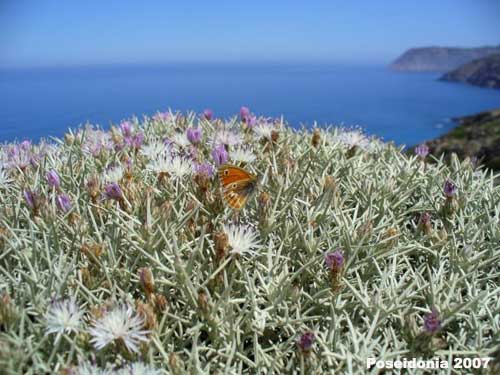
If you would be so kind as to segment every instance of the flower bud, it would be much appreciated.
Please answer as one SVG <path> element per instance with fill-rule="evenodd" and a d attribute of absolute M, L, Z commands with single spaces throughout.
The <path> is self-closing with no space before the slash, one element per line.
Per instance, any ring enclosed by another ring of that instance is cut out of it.
<path fill-rule="evenodd" d="M 154 293 L 154 280 L 152 272 L 151 272 L 150 268 L 144 267 L 139 269 L 139 275 L 140 283 L 146 294 L 148 296 Z"/>
<path fill-rule="evenodd" d="M 219 232 L 215 232 L 214 235 L 214 242 L 216 254 L 216 258 L 218 262 L 225 258 L 227 253 L 228 247 L 228 238 L 227 234 L 221 231 Z"/>
<path fill-rule="evenodd" d="M 144 303 L 141 301 L 137 301 L 136 305 L 136 309 L 138 314 L 143 317 L 144 321 L 144 328 L 147 330 L 154 330 L 157 326 L 157 320 L 156 316 L 152 307 L 149 303 Z"/>
<path fill-rule="evenodd" d="M 313 146 L 313 147 L 317 148 L 320 144 L 321 140 L 321 133 L 319 129 L 317 128 L 315 129 L 314 129 L 311 142 Z"/>

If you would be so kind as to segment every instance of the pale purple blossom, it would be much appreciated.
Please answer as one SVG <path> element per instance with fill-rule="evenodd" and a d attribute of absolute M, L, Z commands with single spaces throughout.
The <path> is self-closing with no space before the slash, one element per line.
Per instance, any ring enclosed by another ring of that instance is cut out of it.
<path fill-rule="evenodd" d="M 120 125 L 121 130 L 124 137 L 131 137 L 132 135 L 133 130 L 133 126 L 131 122 L 127 121 L 123 121 Z"/>
<path fill-rule="evenodd" d="M 425 143 L 420 145 L 415 148 L 415 154 L 421 158 L 424 159 L 429 153 L 429 148 Z"/>
<path fill-rule="evenodd" d="M 201 128 L 197 127 L 189 127 L 186 132 L 187 138 L 191 143 L 195 145 L 199 144 L 201 140 L 202 132 Z"/>
<path fill-rule="evenodd" d="M 212 119 L 213 115 L 213 111 L 210 109 L 205 109 L 202 114 L 204 119 L 208 120 L 209 122 Z"/>
<path fill-rule="evenodd" d="M 315 341 L 315 336 L 313 332 L 309 331 L 307 331 L 301 335 L 297 341 L 297 344 L 299 348 L 302 352 L 309 352 L 312 348 L 313 345 Z"/>
<path fill-rule="evenodd" d="M 104 189 L 105 190 L 104 194 L 107 199 L 112 200 L 119 200 L 123 199 L 123 193 L 121 188 L 116 182 L 112 182 L 112 183 L 107 184 Z"/>
<path fill-rule="evenodd" d="M 9 168 L 14 169 L 18 168 L 22 170 L 26 169 L 30 165 L 32 161 L 32 156 L 30 150 L 25 149 L 19 145 L 13 145 L 8 148 L 7 152 L 7 156 L 6 165 Z"/>
<path fill-rule="evenodd" d="M 445 196 L 449 198 L 452 198 L 456 195 L 457 191 L 457 187 L 454 183 L 447 179 L 444 185 L 444 192 Z"/>
<path fill-rule="evenodd" d="M 327 268 L 331 271 L 339 271 L 342 267 L 343 266 L 345 261 L 343 253 L 341 249 L 338 249 L 333 252 L 327 253 L 325 256 L 325 264 Z"/>
<path fill-rule="evenodd" d="M 25 151 L 26 151 L 30 150 L 32 145 L 30 141 L 28 140 L 23 141 L 20 145 L 20 148 Z"/>
<path fill-rule="evenodd" d="M 171 117 L 170 113 L 168 112 L 160 112 L 156 114 L 153 119 L 159 121 L 168 121 Z"/>
<path fill-rule="evenodd" d="M 125 143 L 129 146 L 137 150 L 141 148 L 144 141 L 144 134 L 141 132 L 140 132 L 136 134 L 125 138 Z"/>
<path fill-rule="evenodd" d="M 442 323 L 439 317 L 439 313 L 435 307 L 433 307 L 430 313 L 426 314 L 424 318 L 424 329 L 427 333 L 432 334 L 436 333 L 441 327 L 441 323 Z"/>
<path fill-rule="evenodd" d="M 33 210 L 37 209 L 40 205 L 40 196 L 38 192 L 31 190 L 27 190 L 23 193 L 25 201 L 28 207 Z"/>
<path fill-rule="evenodd" d="M 214 173 L 214 167 L 209 163 L 206 162 L 202 163 L 196 163 L 194 169 L 195 169 L 195 173 L 200 175 L 204 175 L 208 177 L 212 177 Z"/>
<path fill-rule="evenodd" d="M 247 123 L 247 127 L 251 129 L 256 125 L 257 121 L 257 117 L 255 115 L 251 115 L 249 116 L 248 116 L 246 121 L 245 122 Z"/>
<path fill-rule="evenodd" d="M 56 204 L 59 209 L 63 212 L 66 213 L 71 209 L 72 205 L 72 203 L 70 197 L 66 194 L 59 194 L 56 198 Z"/>
<path fill-rule="evenodd" d="M 215 162 L 218 166 L 225 164 L 228 160 L 228 154 L 223 144 L 220 144 L 213 148 L 211 155 Z"/>
<path fill-rule="evenodd" d="M 52 170 L 48 172 L 46 176 L 47 182 L 49 186 L 55 189 L 59 189 L 60 187 L 60 179 L 56 171 L 54 170 Z"/>
<path fill-rule="evenodd" d="M 244 106 L 243 105 L 240 109 L 240 117 L 243 122 L 246 122 L 247 119 L 250 114 L 250 111 L 248 107 Z"/>

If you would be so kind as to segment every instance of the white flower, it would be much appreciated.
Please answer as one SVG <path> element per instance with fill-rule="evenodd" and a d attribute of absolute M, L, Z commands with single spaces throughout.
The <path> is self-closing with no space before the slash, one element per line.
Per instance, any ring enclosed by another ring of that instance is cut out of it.
<path fill-rule="evenodd" d="M 341 143 L 350 148 L 356 146 L 363 149 L 368 149 L 370 143 L 370 139 L 360 130 L 346 130 L 342 129 L 337 135 L 336 138 Z"/>
<path fill-rule="evenodd" d="M 257 138 L 264 138 L 271 139 L 273 130 L 276 130 L 271 126 L 267 124 L 259 124 L 253 128 L 253 131 Z"/>
<path fill-rule="evenodd" d="M 193 164 L 187 159 L 179 156 L 175 156 L 170 159 L 169 164 L 169 169 L 168 173 L 170 173 L 172 177 L 181 178 L 185 176 L 191 175 L 193 172 Z"/>
<path fill-rule="evenodd" d="M 170 169 L 170 160 L 172 156 L 171 155 L 168 151 L 164 150 L 163 152 L 159 153 L 153 157 L 151 159 L 146 168 L 151 171 L 158 173 L 168 173 Z"/>
<path fill-rule="evenodd" d="M 104 182 L 109 183 L 113 182 L 117 183 L 123 178 L 124 172 L 123 167 L 119 166 L 117 166 L 111 168 L 104 172 L 103 177 Z"/>
<path fill-rule="evenodd" d="M 249 163 L 253 162 L 256 158 L 255 154 L 252 151 L 249 147 L 238 147 L 231 151 L 230 151 L 229 155 L 232 160 L 236 162 L 240 162 Z"/>
<path fill-rule="evenodd" d="M 82 145 L 82 150 L 86 153 L 95 156 L 99 154 L 103 151 L 112 149 L 113 145 L 113 142 L 110 134 L 99 129 L 95 129 L 91 126 L 87 126 L 85 132 L 81 131 L 80 136 L 84 137 L 84 142 Z"/>
<path fill-rule="evenodd" d="M 134 362 L 136 363 L 132 363 L 117 371 L 113 374 L 120 375 L 159 375 L 161 374 L 161 370 L 157 369 L 154 367 L 150 365 L 145 364 L 141 362 Z"/>
<path fill-rule="evenodd" d="M 217 132 L 213 139 L 213 143 L 216 144 L 222 144 L 230 146 L 234 146 L 242 143 L 242 137 L 240 133 L 238 132 L 234 132 L 227 129 L 222 129 L 218 131 Z"/>
<path fill-rule="evenodd" d="M 129 305 L 123 305 L 108 312 L 100 319 L 93 322 L 93 326 L 89 331 L 92 336 L 91 341 L 98 350 L 102 349 L 116 340 L 121 340 L 128 350 L 132 352 L 139 352 L 138 346 L 141 341 L 148 341 L 147 335 L 149 334 L 149 331 L 143 329 L 144 320 L 141 316 L 137 315 Z"/>
<path fill-rule="evenodd" d="M 193 172 L 193 164 L 186 158 L 178 156 L 172 155 L 168 152 L 164 152 L 158 156 L 147 165 L 147 169 L 159 174 L 160 173 L 166 173 L 170 174 L 173 178 L 181 178 L 185 176 L 191 175 Z"/>
<path fill-rule="evenodd" d="M 102 369 L 94 365 L 87 362 L 83 363 L 81 363 L 76 369 L 75 375 L 109 375 L 113 374 L 111 370 L 107 369 Z"/>
<path fill-rule="evenodd" d="M 81 320 L 83 313 L 73 298 L 70 300 L 56 301 L 52 303 L 46 315 L 46 334 L 56 333 L 60 334 L 65 333 L 78 332 L 81 325 Z"/>
<path fill-rule="evenodd" d="M 191 143 L 187 137 L 185 133 L 177 132 L 171 137 L 171 141 L 176 145 L 182 147 L 186 147 L 190 145 L 191 145 Z"/>
<path fill-rule="evenodd" d="M 230 252 L 233 254 L 243 255 L 247 253 L 251 255 L 257 254 L 254 250 L 260 246 L 257 239 L 257 235 L 255 231 L 248 226 L 242 226 L 231 224 L 227 225 L 223 225 L 223 230 L 228 237 L 228 242 L 231 248 Z"/>
<path fill-rule="evenodd" d="M 143 146 L 140 151 L 141 154 L 145 156 L 149 159 L 154 159 L 159 155 L 163 153 L 167 148 L 167 147 L 162 141 L 158 140 L 154 140 L 148 144 Z"/>

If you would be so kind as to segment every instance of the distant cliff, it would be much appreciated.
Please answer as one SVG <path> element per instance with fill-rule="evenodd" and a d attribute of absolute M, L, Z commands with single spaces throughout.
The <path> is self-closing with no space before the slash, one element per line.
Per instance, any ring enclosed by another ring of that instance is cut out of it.
<path fill-rule="evenodd" d="M 452 70 L 473 60 L 482 58 L 496 53 L 500 53 L 500 46 L 492 47 L 466 48 L 444 47 L 431 47 L 413 48 L 405 52 L 390 65 L 391 69 L 403 71 L 427 71 L 444 72 Z"/>
<path fill-rule="evenodd" d="M 480 59 L 474 60 L 452 71 L 445 74 L 440 78 L 441 80 L 461 82 L 467 83 L 483 87 L 500 88 L 500 54 L 496 54 Z"/>

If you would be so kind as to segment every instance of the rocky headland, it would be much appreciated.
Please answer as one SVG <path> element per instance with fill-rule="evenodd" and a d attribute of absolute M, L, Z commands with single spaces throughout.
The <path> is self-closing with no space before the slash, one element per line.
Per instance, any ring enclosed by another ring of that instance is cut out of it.
<path fill-rule="evenodd" d="M 500 45 L 498 46 L 492 46 L 473 48 L 442 47 L 434 46 L 430 47 L 412 48 L 405 52 L 390 65 L 390 69 L 401 71 L 430 72 L 447 72 L 455 69 L 474 60 L 483 58 L 495 54 L 500 54 Z"/>
<path fill-rule="evenodd" d="M 449 81 L 466 83 L 482 87 L 495 88 L 500 88 L 500 53 L 472 61 L 454 70 L 443 75 L 440 79 L 445 81 Z"/>

